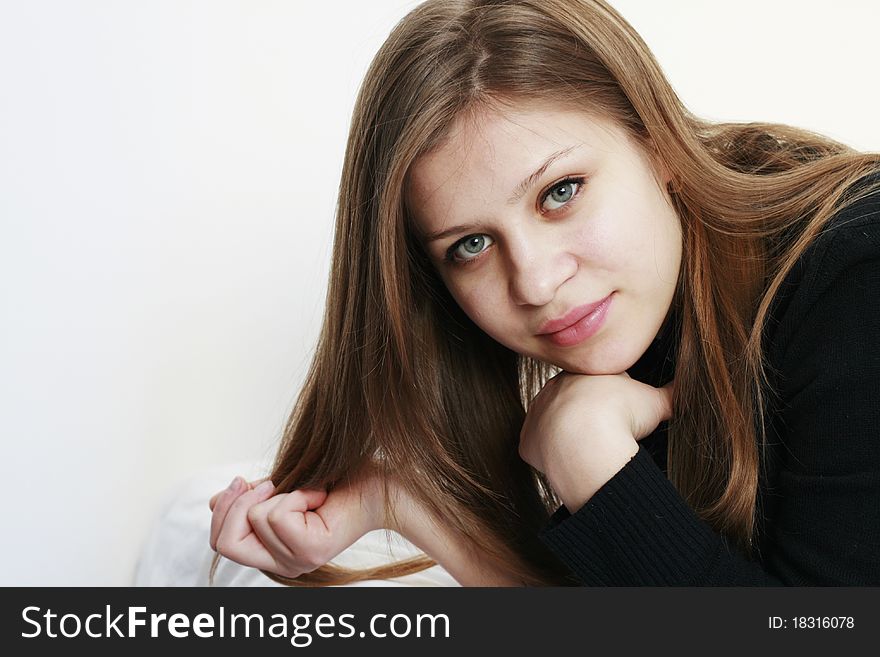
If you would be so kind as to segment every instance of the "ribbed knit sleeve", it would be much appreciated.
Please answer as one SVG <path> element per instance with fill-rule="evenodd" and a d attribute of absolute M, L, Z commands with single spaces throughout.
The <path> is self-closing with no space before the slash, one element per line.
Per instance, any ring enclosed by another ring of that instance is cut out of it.
<path fill-rule="evenodd" d="M 721 536 L 717 534 L 690 509 L 645 449 L 641 447 L 636 455 L 574 515 L 561 506 L 539 537 L 585 586 L 653 586 L 750 585 L 783 585 L 780 581 L 735 554 Z M 737 576 L 737 581 L 719 577 L 719 568 Z"/>
<path fill-rule="evenodd" d="M 562 506 L 540 534 L 540 539 L 585 586 L 747 586 L 880 585 L 880 195 L 845 211 L 810 248 L 792 275 L 766 351 L 776 377 L 776 402 L 768 416 L 767 477 L 760 492 L 766 514 L 759 553 L 754 560 L 747 559 L 693 512 L 643 445 L 629 462 L 572 515 Z"/>
<path fill-rule="evenodd" d="M 641 446 L 636 455 L 572 517 L 563 506 L 559 509 L 542 535 L 544 542 L 560 556 L 583 583 L 595 585 L 614 583 L 625 585 L 647 585 L 690 584 L 707 570 L 722 547 L 722 541 L 687 506 L 645 449 Z"/>

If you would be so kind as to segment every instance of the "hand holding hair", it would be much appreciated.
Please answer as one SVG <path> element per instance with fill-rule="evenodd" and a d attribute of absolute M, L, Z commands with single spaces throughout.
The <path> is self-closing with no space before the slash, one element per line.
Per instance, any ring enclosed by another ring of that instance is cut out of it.
<path fill-rule="evenodd" d="M 245 488 L 240 489 L 242 493 L 246 490 L 251 490 L 266 480 L 268 478 L 263 478 L 257 479 L 251 482 L 244 481 L 241 477 L 236 477 L 230 485 L 230 487 L 215 494 L 209 499 L 209 509 L 213 512 L 216 504 L 220 497 L 229 491 L 233 488 L 241 488 L 242 483 L 244 484 Z M 214 541 L 213 532 L 212 534 L 212 546 Z"/>
<path fill-rule="evenodd" d="M 365 476 L 331 491 L 300 489 L 287 493 L 273 494 L 275 489 L 270 481 L 247 483 L 238 476 L 227 489 L 213 496 L 209 504 L 213 512 L 210 537 L 211 547 L 225 557 L 242 565 L 269 571 L 287 577 L 294 578 L 323 566 L 367 532 L 381 527 L 383 523 L 382 487 L 376 476 Z"/>
<path fill-rule="evenodd" d="M 625 465 L 638 451 L 637 441 L 651 434 L 661 422 L 672 417 L 672 382 L 661 388 L 656 388 L 633 379 L 625 373 L 612 375 L 581 375 L 563 371 L 548 381 L 529 407 L 521 432 L 519 451 L 521 458 L 546 475 L 550 484 L 570 513 L 574 513 Z"/>

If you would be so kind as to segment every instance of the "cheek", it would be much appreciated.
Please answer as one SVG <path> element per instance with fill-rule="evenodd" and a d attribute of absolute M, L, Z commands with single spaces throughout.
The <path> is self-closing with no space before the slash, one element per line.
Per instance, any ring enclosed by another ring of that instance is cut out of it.
<path fill-rule="evenodd" d="M 620 274 L 628 274 L 643 282 L 659 277 L 664 278 L 676 272 L 680 258 L 681 238 L 677 220 L 673 210 L 665 204 L 661 198 L 645 197 L 627 197 L 622 194 L 622 199 L 611 206 L 604 207 L 591 223 L 581 231 L 578 242 L 584 257 L 589 257 L 597 269 Z"/>
<path fill-rule="evenodd" d="M 617 271 L 625 261 L 633 256 L 622 238 L 625 234 L 620 217 L 621 210 L 604 207 L 591 212 L 588 218 L 578 222 L 576 231 L 567 237 L 566 241 L 580 261 L 594 273 L 598 271 Z"/>
<path fill-rule="evenodd" d="M 658 236 L 658 241 L 662 240 L 663 246 L 666 251 L 663 264 L 664 268 L 662 275 L 663 280 L 673 286 L 677 281 L 681 266 L 682 252 L 682 237 L 680 229 L 677 223 L 676 225 L 664 228 L 664 232 Z"/>
<path fill-rule="evenodd" d="M 499 295 L 498 286 L 490 281 L 480 281 L 479 283 L 465 284 L 457 284 L 447 281 L 447 287 L 451 295 L 465 314 L 479 327 L 494 338 L 499 339 L 498 327 L 504 325 L 503 310 Z"/>
<path fill-rule="evenodd" d="M 650 256 L 654 269 L 654 275 L 667 284 L 675 284 L 680 266 L 683 239 L 679 219 L 671 204 L 664 204 L 663 199 L 659 199 L 655 216 L 656 218 L 650 227 L 646 227 L 645 234 L 650 236 L 647 247 L 650 251 Z"/>

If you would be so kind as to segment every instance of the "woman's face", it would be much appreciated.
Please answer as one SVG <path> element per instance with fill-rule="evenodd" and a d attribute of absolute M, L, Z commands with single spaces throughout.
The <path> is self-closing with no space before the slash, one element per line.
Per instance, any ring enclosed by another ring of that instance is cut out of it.
<path fill-rule="evenodd" d="M 408 200 L 427 252 L 437 271 L 462 310 L 487 334 L 510 349 L 578 374 L 612 374 L 624 372 L 640 358 L 660 329 L 672 302 L 680 267 L 682 242 L 679 220 L 666 191 L 665 176 L 655 170 L 646 153 L 615 124 L 583 113 L 532 105 L 515 111 L 487 111 L 456 123 L 446 143 L 417 161 L 411 173 Z"/>

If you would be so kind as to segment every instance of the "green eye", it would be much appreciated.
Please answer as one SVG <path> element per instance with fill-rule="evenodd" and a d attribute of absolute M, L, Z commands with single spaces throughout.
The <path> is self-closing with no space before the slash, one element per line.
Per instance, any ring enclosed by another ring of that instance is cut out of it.
<path fill-rule="evenodd" d="M 484 236 L 478 235 L 470 238 L 465 241 L 461 245 L 468 253 L 475 254 L 479 253 L 482 249 L 486 241 Z"/>
<path fill-rule="evenodd" d="M 446 257 L 447 261 L 453 262 L 464 263 L 473 260 L 483 252 L 488 246 L 492 244 L 492 238 L 487 235 L 481 234 L 474 234 L 466 237 L 452 245 L 447 252 Z"/>
<path fill-rule="evenodd" d="M 551 191 L 550 196 L 551 199 L 557 202 L 563 203 L 569 200 L 572 196 L 574 191 L 572 183 L 565 183 Z"/>
<path fill-rule="evenodd" d="M 568 203 L 579 191 L 583 182 L 582 178 L 576 179 L 567 179 L 555 184 L 545 194 L 542 200 L 542 209 L 550 211 L 558 209 Z"/>

